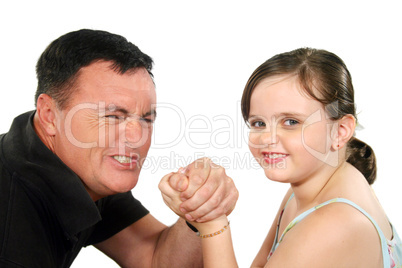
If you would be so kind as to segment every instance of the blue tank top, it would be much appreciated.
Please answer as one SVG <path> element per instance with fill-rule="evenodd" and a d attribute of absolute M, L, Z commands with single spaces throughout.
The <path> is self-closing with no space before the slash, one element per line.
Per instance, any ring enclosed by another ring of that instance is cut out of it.
<path fill-rule="evenodd" d="M 279 238 L 279 228 L 283 213 L 289 201 L 293 198 L 294 195 L 293 192 L 282 211 L 279 218 L 276 230 L 276 234 L 272 248 L 268 256 L 268 260 L 270 258 L 283 239 L 287 232 L 299 222 L 311 213 L 320 208 L 326 205 L 337 202 L 345 203 L 351 205 L 365 215 L 372 223 L 375 227 L 380 238 L 383 260 L 383 268 L 389 268 L 387 267 L 393 268 L 402 267 L 402 244 L 400 239 L 395 229 L 391 224 L 393 235 L 392 241 L 386 238 L 376 222 L 368 213 L 359 206 L 353 202 L 347 199 L 341 198 L 337 198 L 329 200 L 306 211 L 301 214 L 291 221 L 285 229 L 282 235 Z"/>

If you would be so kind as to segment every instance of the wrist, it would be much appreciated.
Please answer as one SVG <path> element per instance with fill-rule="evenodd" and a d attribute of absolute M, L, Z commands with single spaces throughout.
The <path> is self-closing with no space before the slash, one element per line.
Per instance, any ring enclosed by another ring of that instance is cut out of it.
<path fill-rule="evenodd" d="M 223 228 L 223 227 L 228 225 L 228 220 L 225 214 L 213 220 L 206 222 L 201 223 L 197 222 L 188 222 L 197 229 L 200 234 L 208 234 L 213 233 Z"/>

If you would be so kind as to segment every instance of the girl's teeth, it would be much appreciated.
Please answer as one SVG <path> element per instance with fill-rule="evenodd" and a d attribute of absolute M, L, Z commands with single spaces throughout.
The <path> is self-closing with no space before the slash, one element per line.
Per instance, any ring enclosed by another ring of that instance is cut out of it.
<path fill-rule="evenodd" d="M 277 158 L 282 158 L 286 156 L 282 154 L 270 154 L 269 153 L 268 158 L 274 159 Z"/>

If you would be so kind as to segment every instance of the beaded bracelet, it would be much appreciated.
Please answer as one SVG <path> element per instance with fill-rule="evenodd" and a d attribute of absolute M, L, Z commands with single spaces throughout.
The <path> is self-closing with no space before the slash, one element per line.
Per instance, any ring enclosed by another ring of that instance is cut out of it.
<path fill-rule="evenodd" d="M 226 230 L 227 230 L 230 224 L 230 220 L 226 226 L 225 226 L 220 230 L 216 232 L 209 234 L 203 235 L 198 232 L 197 235 L 198 236 L 201 238 L 208 238 L 218 235 L 222 233 Z"/>

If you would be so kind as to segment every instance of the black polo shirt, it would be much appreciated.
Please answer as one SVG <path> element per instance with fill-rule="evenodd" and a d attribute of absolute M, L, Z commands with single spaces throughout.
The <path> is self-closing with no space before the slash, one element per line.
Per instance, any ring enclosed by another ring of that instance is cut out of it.
<path fill-rule="evenodd" d="M 0 136 L 0 267 L 69 267 L 83 246 L 94 244 L 105 240 L 146 215 L 148 211 L 132 196 L 131 192 L 110 196 L 94 202 L 85 189 L 83 184 L 76 174 L 45 146 L 36 134 L 33 127 L 33 118 L 34 112 L 28 112 L 15 118 L 9 132 Z"/>

